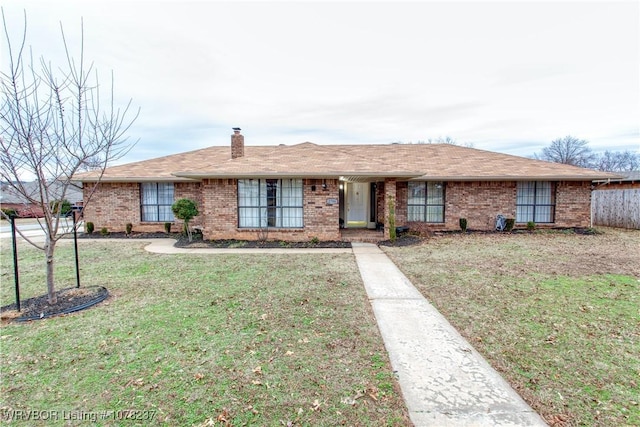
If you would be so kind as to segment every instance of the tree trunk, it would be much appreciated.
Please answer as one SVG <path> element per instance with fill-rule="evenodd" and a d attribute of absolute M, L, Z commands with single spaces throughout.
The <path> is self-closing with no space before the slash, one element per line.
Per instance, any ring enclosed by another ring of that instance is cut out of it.
<path fill-rule="evenodd" d="M 55 289 L 54 280 L 54 253 L 56 241 L 48 236 L 45 245 L 46 269 L 46 277 L 48 297 L 48 302 L 53 305 L 57 303 L 57 297 Z"/>

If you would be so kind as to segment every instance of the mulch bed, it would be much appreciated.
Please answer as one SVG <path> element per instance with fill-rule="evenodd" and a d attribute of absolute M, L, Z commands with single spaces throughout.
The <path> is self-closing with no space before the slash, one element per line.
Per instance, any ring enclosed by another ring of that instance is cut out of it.
<path fill-rule="evenodd" d="M 109 294 L 107 289 L 101 286 L 90 286 L 78 288 L 73 287 L 61 289 L 56 291 L 57 297 L 57 303 L 53 305 L 49 304 L 47 295 L 46 294 L 21 301 L 21 311 L 17 312 L 17 305 L 14 303 L 0 308 L 0 316 L 3 322 L 8 321 L 23 321 L 36 320 L 79 311 L 93 306 L 107 298 Z"/>

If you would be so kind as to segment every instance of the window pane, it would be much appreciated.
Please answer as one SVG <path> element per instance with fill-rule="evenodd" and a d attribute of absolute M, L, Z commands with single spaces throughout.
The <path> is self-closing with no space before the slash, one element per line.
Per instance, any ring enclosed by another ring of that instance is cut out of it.
<path fill-rule="evenodd" d="M 408 184 L 408 204 L 413 205 L 424 204 L 426 199 L 426 187 L 425 182 L 420 182 L 410 181 Z"/>
<path fill-rule="evenodd" d="M 425 221 L 425 206 L 408 206 L 408 221 Z"/>
<path fill-rule="evenodd" d="M 517 204 L 534 204 L 535 200 L 535 182 L 518 182 L 517 189 Z"/>
<path fill-rule="evenodd" d="M 427 207 L 426 216 L 426 222 L 442 222 L 444 221 L 443 214 L 443 207 L 441 206 L 429 206 Z"/>
<path fill-rule="evenodd" d="M 158 220 L 158 215 L 157 206 L 142 206 L 142 221 L 157 222 Z"/>
<path fill-rule="evenodd" d="M 432 205 L 443 204 L 444 200 L 443 199 L 444 193 L 443 189 L 444 187 L 442 183 L 429 182 L 427 186 L 427 204 Z"/>
<path fill-rule="evenodd" d="M 529 206 L 526 205 L 522 206 L 517 206 L 516 213 L 516 222 L 521 223 L 525 223 L 531 221 L 533 221 L 533 206 Z"/>

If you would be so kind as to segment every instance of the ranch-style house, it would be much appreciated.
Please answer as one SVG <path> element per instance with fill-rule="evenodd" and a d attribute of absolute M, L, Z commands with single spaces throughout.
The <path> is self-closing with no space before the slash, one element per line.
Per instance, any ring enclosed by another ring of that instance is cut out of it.
<path fill-rule="evenodd" d="M 202 230 L 204 239 L 228 239 L 255 240 L 267 230 L 269 239 L 290 241 L 339 240 L 351 229 L 378 229 L 383 237 L 389 238 L 389 218 L 395 219 L 395 224 L 419 232 L 459 229 L 459 218 L 467 218 L 469 229 L 493 230 L 497 215 L 515 219 L 516 228 L 522 228 L 532 221 L 539 227 L 589 227 L 591 223 L 591 194 L 593 181 L 617 178 L 613 174 L 448 144 L 320 145 L 308 142 L 293 145 L 259 146 L 246 145 L 239 128 L 234 128 L 230 146 L 218 146 L 107 168 L 97 188 L 98 175 L 94 172 L 79 174 L 74 178 L 83 183 L 86 221 L 92 221 L 97 229 L 105 227 L 110 231 L 124 231 L 127 223 L 132 223 L 134 231 L 163 231 L 165 222 L 177 224 L 171 209 L 172 202 L 182 198 L 195 200 L 201 213 L 192 223 Z"/>

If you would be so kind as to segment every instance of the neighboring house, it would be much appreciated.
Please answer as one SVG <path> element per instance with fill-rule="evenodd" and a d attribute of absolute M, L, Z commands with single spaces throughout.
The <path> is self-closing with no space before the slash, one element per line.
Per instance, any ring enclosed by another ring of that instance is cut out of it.
<path fill-rule="evenodd" d="M 616 179 L 598 180 L 594 181 L 595 190 L 593 193 L 593 221 L 594 225 L 600 225 L 633 229 L 640 229 L 640 171 L 634 171 L 630 172 L 619 172 L 623 176 Z"/>
<path fill-rule="evenodd" d="M 205 239 L 232 239 L 255 240 L 267 229 L 269 239 L 305 241 L 316 237 L 321 240 L 337 240 L 341 238 L 341 228 L 383 228 L 388 238 L 390 209 L 394 210 L 395 224 L 418 231 L 459 229 L 459 218 L 466 218 L 470 229 L 492 230 L 498 214 L 516 219 L 516 226 L 524 227 L 530 220 L 543 227 L 590 227 L 591 187 L 593 180 L 618 177 L 612 174 L 447 144 L 320 145 L 307 142 L 295 145 L 263 146 L 246 146 L 239 129 L 234 128 L 230 147 L 219 146 L 108 168 L 84 212 L 85 219 L 113 231 L 124 230 L 127 223 L 132 223 L 135 231 L 162 231 L 164 222 L 175 222 L 170 205 L 179 198 L 190 198 L 197 202 L 200 212 L 194 223 L 202 228 Z M 85 173 L 73 177 L 85 184 L 85 200 L 97 179 L 97 174 Z"/>
<path fill-rule="evenodd" d="M 42 217 L 44 214 L 40 203 L 33 203 L 26 197 L 22 194 L 17 192 L 10 184 L 3 182 L 0 186 L 0 207 L 8 209 L 15 209 L 19 217 L 30 218 Z M 80 187 L 69 185 L 64 198 L 73 204 L 81 204 L 83 200 L 83 192 Z M 22 183 L 24 191 L 29 195 L 31 199 L 39 200 L 40 187 L 37 181 Z M 62 197 L 63 187 L 58 181 L 52 181 L 49 185 L 49 201 L 57 200 Z"/>

